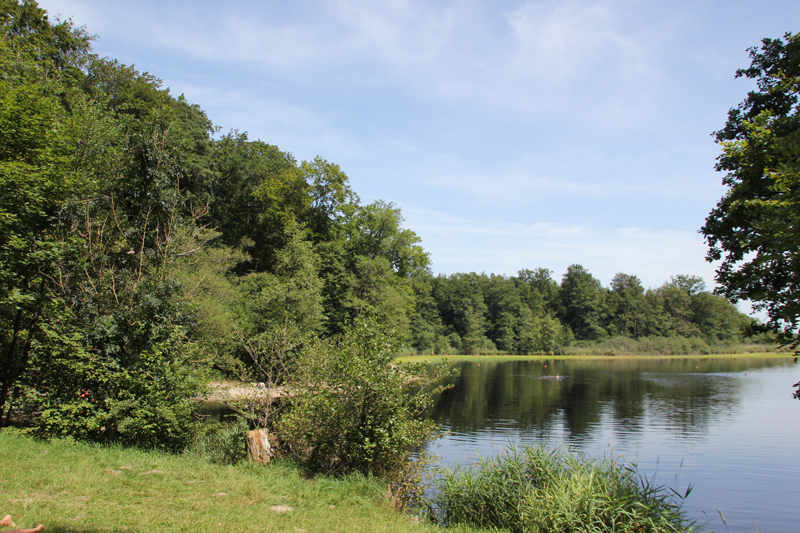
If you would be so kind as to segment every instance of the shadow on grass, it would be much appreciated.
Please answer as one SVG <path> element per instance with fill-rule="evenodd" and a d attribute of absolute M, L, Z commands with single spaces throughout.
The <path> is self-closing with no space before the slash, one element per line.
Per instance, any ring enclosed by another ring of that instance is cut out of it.
<path fill-rule="evenodd" d="M 44 532 L 49 533 L 111 533 L 115 532 L 136 533 L 137 529 L 133 528 L 114 528 L 73 526 L 58 524 L 45 524 Z M 4 533 L 1 530 L 0 533 Z"/>

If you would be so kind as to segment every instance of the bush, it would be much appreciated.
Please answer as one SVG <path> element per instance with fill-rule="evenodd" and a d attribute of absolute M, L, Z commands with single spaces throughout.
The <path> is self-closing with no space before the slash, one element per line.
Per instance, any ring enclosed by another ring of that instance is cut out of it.
<path fill-rule="evenodd" d="M 198 356 L 193 345 L 185 341 L 175 327 L 170 336 L 142 351 L 133 363 L 123 367 L 113 358 L 100 356 L 86 348 L 81 334 L 50 336 L 47 357 L 37 361 L 35 381 L 29 377 L 27 385 L 27 407 L 39 414 L 35 418 L 37 433 L 43 437 L 71 437 L 75 439 L 177 451 L 182 449 L 190 442 L 197 427 L 197 421 L 193 414 L 197 407 L 196 397 L 202 396 L 206 388 L 204 368 L 197 363 Z"/>
<path fill-rule="evenodd" d="M 445 366 L 439 366 L 436 372 L 430 375 L 422 364 L 391 364 L 400 344 L 393 332 L 371 320 L 361 320 L 338 338 L 319 343 L 302 356 L 293 387 L 296 393 L 293 407 L 278 424 L 278 434 L 283 449 L 297 458 L 311 471 L 340 475 L 357 472 L 391 479 L 405 471 L 410 450 L 436 434 L 438 428 L 432 421 L 423 419 L 424 412 L 431 405 L 433 395 L 442 389 L 433 385 L 444 376 Z"/>
<path fill-rule="evenodd" d="M 240 416 L 233 422 L 223 422 L 202 424 L 193 441 L 187 449 L 188 454 L 197 456 L 216 464 L 236 464 L 243 460 L 247 457 L 246 441 L 249 428 L 246 420 Z"/>
<path fill-rule="evenodd" d="M 436 339 L 434 349 L 436 355 L 449 354 L 453 353 L 453 349 L 447 337 L 443 335 L 439 335 Z"/>
<path fill-rule="evenodd" d="M 681 496 L 663 487 L 653 487 L 649 482 L 638 477 L 634 466 L 622 465 L 610 458 L 597 462 L 582 454 L 575 454 L 563 449 L 549 451 L 542 445 L 509 450 L 503 455 L 481 461 L 472 468 L 442 471 L 431 498 L 427 500 L 430 518 L 439 524 L 451 526 L 459 524 L 485 528 L 497 528 L 517 532 L 677 532 L 694 530 L 694 524 L 686 521 L 680 507 Z"/>

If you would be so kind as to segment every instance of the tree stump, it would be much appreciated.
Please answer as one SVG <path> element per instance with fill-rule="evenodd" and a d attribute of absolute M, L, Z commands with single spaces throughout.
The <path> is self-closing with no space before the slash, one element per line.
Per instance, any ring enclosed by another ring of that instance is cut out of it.
<path fill-rule="evenodd" d="M 262 464 L 266 464 L 270 462 L 273 452 L 269 439 L 269 432 L 265 429 L 257 429 L 249 432 L 247 436 L 247 447 L 249 456 L 255 461 Z"/>

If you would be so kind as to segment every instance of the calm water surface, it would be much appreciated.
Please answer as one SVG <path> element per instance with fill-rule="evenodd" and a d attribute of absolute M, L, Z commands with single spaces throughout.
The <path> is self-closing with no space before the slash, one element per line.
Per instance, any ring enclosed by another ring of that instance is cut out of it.
<path fill-rule="evenodd" d="M 800 380 L 800 367 L 787 358 L 662 359 L 653 357 L 644 359 L 475 361 L 457 363 L 460 373 L 453 380 L 454 387 L 442 394 L 431 415 L 450 434 L 428 446 L 428 450 L 442 457 L 443 464 L 467 463 L 500 451 L 510 443 L 545 441 L 570 445 L 598 458 L 610 453 L 638 464 L 640 474 L 683 493 L 690 484 L 695 487 L 683 505 L 690 517 L 715 532 L 727 531 L 716 509 L 721 508 L 731 532 L 754 532 L 754 520 L 760 533 L 800 532 L 800 401 L 791 399 L 792 385 Z"/>

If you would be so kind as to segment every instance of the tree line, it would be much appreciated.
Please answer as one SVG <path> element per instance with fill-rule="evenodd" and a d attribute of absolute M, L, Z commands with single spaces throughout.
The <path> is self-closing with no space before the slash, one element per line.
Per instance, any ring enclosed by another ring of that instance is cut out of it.
<path fill-rule="evenodd" d="M 635 275 L 617 274 L 607 289 L 581 265 L 570 266 L 559 284 L 547 269 L 523 270 L 511 277 L 470 273 L 434 276 L 419 237 L 405 226 L 400 208 L 388 201 L 361 202 L 341 167 L 318 156 L 309 162 L 236 130 L 222 134 L 200 107 L 170 93 L 156 76 L 92 53 L 91 36 L 68 20 L 52 22 L 36 2 L 3 0 L 0 6 L 0 332 L 0 425 L 19 416 L 46 434 L 178 449 L 191 437 L 192 413 L 211 374 L 278 383 L 297 373 L 309 347 L 320 339 L 354 338 L 353 327 L 370 319 L 405 341 L 406 349 L 422 353 L 553 353 L 573 343 L 619 336 L 701 338 L 707 343 L 739 341 L 750 321 L 727 301 L 704 290 L 702 279 L 678 275 L 661 287 L 645 290 Z"/>
<path fill-rule="evenodd" d="M 552 271 L 544 268 L 520 270 L 516 276 L 487 275 L 474 273 L 432 276 L 424 275 L 415 280 L 416 314 L 410 325 L 411 344 L 419 353 L 481 353 L 502 352 L 520 354 L 564 353 L 572 344 L 602 341 L 617 337 L 634 339 L 658 337 L 693 339 L 706 346 L 740 343 L 747 335 L 753 320 L 740 312 L 727 300 L 706 290 L 703 278 L 678 274 L 658 288 L 645 290 L 637 276 L 618 272 L 607 288 L 582 265 L 570 265 L 559 282 L 552 277 Z"/>

